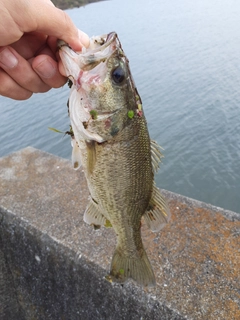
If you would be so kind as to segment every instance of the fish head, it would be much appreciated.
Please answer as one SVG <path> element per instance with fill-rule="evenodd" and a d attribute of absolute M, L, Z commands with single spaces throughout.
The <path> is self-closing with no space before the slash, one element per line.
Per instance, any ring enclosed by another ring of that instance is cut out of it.
<path fill-rule="evenodd" d="M 100 143 L 111 139 L 123 129 L 132 119 L 137 113 L 138 107 L 141 102 L 134 84 L 129 67 L 128 60 L 123 51 L 116 32 L 109 33 L 111 34 L 91 38 L 89 48 L 83 48 L 82 52 L 74 52 L 64 41 L 59 41 L 59 53 L 67 75 L 72 83 L 71 91 L 69 101 L 69 112 L 74 135 L 76 139 L 94 140 Z"/>

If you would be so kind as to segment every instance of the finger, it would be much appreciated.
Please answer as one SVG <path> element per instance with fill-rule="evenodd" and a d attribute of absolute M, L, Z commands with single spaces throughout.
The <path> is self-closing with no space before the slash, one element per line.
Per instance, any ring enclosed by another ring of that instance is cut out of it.
<path fill-rule="evenodd" d="M 75 26 L 71 19 L 67 14 L 67 13 L 53 6 L 51 2 L 45 1 L 44 3 L 41 1 L 31 1 L 26 3 L 26 9 L 28 13 L 28 22 L 26 25 L 26 19 L 25 15 L 14 14 L 14 19 L 18 24 L 23 32 L 30 32 L 35 31 L 61 39 L 68 43 L 74 50 L 78 51 L 82 49 L 82 46 L 88 47 L 89 43 L 89 37 Z"/>
<path fill-rule="evenodd" d="M 64 85 L 67 81 L 66 77 L 62 76 L 59 71 L 58 68 L 58 63 L 52 58 L 50 54 L 41 54 L 35 58 L 34 59 L 32 63 L 32 67 L 42 80 L 44 82 L 49 86 L 54 88 L 58 88 Z"/>
<path fill-rule="evenodd" d="M 18 54 L 13 48 L 9 47 L 0 48 L 0 67 L 17 83 L 22 87 L 27 90 L 33 92 L 46 92 L 51 88 L 46 84 L 41 79 L 32 68 L 30 63 Z"/>
<path fill-rule="evenodd" d="M 1 82 L 0 89 L 0 95 L 13 99 L 18 100 L 25 100 L 31 97 L 33 93 L 23 88 L 14 81 L 5 71 L 0 68 L 0 84 Z"/>
<path fill-rule="evenodd" d="M 27 60 L 33 57 L 46 45 L 47 39 L 48 38 L 46 35 L 36 32 L 32 32 L 30 33 L 25 33 L 19 40 L 12 44 L 11 43 L 11 47 L 15 49 L 23 58 Z"/>
<path fill-rule="evenodd" d="M 48 36 L 47 41 L 46 41 L 48 46 L 55 55 L 56 57 L 59 49 L 58 46 L 58 39 L 56 37 L 52 36 Z"/>
<path fill-rule="evenodd" d="M 61 60 L 60 59 L 58 66 L 60 74 L 64 75 L 62 76 L 67 76 L 66 71 Z"/>

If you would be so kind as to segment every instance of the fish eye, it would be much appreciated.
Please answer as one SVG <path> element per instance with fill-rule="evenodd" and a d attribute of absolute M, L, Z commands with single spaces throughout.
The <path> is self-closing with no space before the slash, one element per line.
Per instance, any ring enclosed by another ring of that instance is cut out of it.
<path fill-rule="evenodd" d="M 112 73 L 112 80 L 115 82 L 113 83 L 120 84 L 125 80 L 125 73 L 123 69 L 119 66 L 113 70 Z"/>

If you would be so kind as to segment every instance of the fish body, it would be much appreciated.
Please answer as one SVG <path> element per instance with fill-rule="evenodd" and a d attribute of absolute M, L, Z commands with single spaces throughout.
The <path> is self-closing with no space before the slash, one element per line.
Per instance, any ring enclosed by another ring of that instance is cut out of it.
<path fill-rule="evenodd" d="M 155 286 L 155 277 L 150 263 L 142 243 L 141 234 L 141 220 L 143 215 L 147 224 L 152 231 L 158 231 L 171 219 L 167 204 L 154 183 L 154 174 L 157 170 L 161 155 L 158 145 L 150 139 L 140 97 L 138 93 L 131 75 L 128 62 L 116 33 L 106 35 L 92 38 L 89 48 L 78 54 L 71 50 L 64 42 L 60 41 L 60 56 L 68 76 L 72 82 L 69 104 L 69 113 L 74 136 L 72 141 L 73 151 L 72 158 L 75 169 L 80 168 L 80 162 L 84 170 L 90 193 L 90 201 L 84 214 L 84 221 L 97 228 L 101 226 L 112 226 L 117 236 L 117 245 L 113 256 L 109 280 L 122 283 L 131 278 L 143 286 Z"/>

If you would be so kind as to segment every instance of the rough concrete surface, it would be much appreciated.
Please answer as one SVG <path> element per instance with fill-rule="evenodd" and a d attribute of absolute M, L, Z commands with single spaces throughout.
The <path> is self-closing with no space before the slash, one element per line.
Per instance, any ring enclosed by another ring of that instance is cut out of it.
<path fill-rule="evenodd" d="M 95 231 L 83 222 L 83 214 L 88 201 L 88 192 L 83 173 L 72 169 L 71 162 L 29 147 L 6 157 L 0 159 L 0 320 L 43 319 L 65 320 L 86 319 L 206 319 L 240 319 L 240 231 L 240 215 L 163 190 L 164 195 L 168 200 L 172 215 L 171 222 L 159 233 L 153 233 L 143 225 L 142 235 L 147 252 L 157 279 L 157 287 L 152 289 L 142 289 L 130 280 L 125 286 L 108 283 L 103 277 L 108 273 L 115 242 L 115 236 L 113 230 L 104 228 Z"/>

